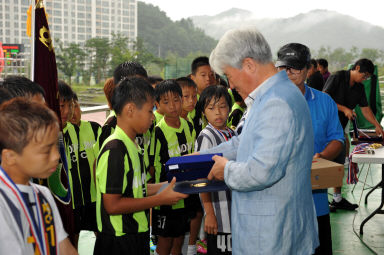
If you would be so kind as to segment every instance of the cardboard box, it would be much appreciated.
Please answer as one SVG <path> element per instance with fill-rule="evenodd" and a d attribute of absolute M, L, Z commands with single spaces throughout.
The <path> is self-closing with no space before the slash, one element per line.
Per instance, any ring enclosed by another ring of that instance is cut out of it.
<path fill-rule="evenodd" d="M 311 176 L 312 190 L 319 189 L 325 189 L 333 187 L 341 187 L 343 182 L 344 172 L 344 165 L 333 162 L 322 158 L 312 160 Z"/>

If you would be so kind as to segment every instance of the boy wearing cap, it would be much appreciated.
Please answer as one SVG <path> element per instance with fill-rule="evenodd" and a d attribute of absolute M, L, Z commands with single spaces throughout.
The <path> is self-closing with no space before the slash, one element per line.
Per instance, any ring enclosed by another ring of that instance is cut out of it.
<path fill-rule="evenodd" d="M 330 76 L 324 86 L 323 91 L 331 96 L 336 103 L 337 104 L 339 119 L 343 129 L 347 126 L 348 121 L 354 119 L 356 115 L 354 111 L 355 106 L 359 105 L 364 116 L 375 128 L 377 134 L 383 136 L 384 134 L 383 129 L 376 119 L 369 106 L 366 96 L 364 86 L 362 82 L 373 74 L 374 66 L 372 62 L 368 59 L 359 59 L 354 65 L 351 70 L 341 70 Z M 332 209 L 355 210 L 359 206 L 356 204 L 352 204 L 341 196 L 341 187 L 337 187 L 334 191 L 333 200 L 331 204 Z M 343 151 L 336 162 L 340 163 L 344 163 L 345 157 L 349 151 L 349 143 L 348 141 L 346 150 Z"/>
<path fill-rule="evenodd" d="M 329 160 L 333 160 L 339 154 L 343 147 L 344 137 L 343 132 L 337 114 L 337 108 L 335 103 L 330 96 L 308 86 L 305 82 L 310 65 L 311 58 L 309 49 L 304 45 L 296 43 L 291 43 L 282 47 L 278 52 L 278 59 L 275 66 L 281 71 L 286 71 L 289 78 L 300 90 L 306 99 L 310 111 L 314 135 L 314 158 L 324 158 Z M 315 205 L 318 223 L 320 246 L 316 249 L 315 254 L 332 254 L 332 244 L 327 189 L 315 190 L 312 192 Z"/>

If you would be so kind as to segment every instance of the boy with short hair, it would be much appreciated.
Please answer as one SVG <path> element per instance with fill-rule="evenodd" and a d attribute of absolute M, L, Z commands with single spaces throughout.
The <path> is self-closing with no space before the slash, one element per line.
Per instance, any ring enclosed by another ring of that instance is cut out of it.
<path fill-rule="evenodd" d="M 84 194 L 88 191 L 83 190 L 82 182 L 88 182 L 88 175 L 84 175 L 79 169 L 79 127 L 70 122 L 73 116 L 73 101 L 74 93 L 70 86 L 63 81 L 59 79 L 58 84 L 59 101 L 61 120 L 61 124 L 63 128 L 63 137 L 65 146 L 68 168 L 68 175 L 71 192 L 71 199 L 73 211 L 73 217 L 74 221 L 73 232 L 69 235 L 73 235 L 74 244 L 76 247 L 80 231 L 82 228 L 82 223 L 85 219 L 86 216 L 84 211 L 86 202 Z"/>
<path fill-rule="evenodd" d="M 112 99 L 112 105 L 117 117 L 117 125 L 114 132 L 103 144 L 97 160 L 96 178 L 97 198 L 97 224 L 100 232 L 97 236 L 94 250 L 94 254 L 150 254 L 149 241 L 147 209 L 164 204 L 174 204 L 179 200 L 188 196 L 173 191 L 175 180 L 174 178 L 170 185 L 161 192 L 157 194 L 161 184 L 147 184 L 142 148 L 137 144 L 135 139 L 137 134 L 145 133 L 152 123 L 153 117 L 154 90 L 148 82 L 140 78 L 126 78 L 120 82 L 119 86 L 115 88 Z"/>
<path fill-rule="evenodd" d="M 226 88 L 220 85 L 208 87 L 204 90 L 199 100 L 199 104 L 203 113 L 208 121 L 208 125 L 201 132 L 196 141 L 195 147 L 195 151 L 205 150 L 217 146 L 221 143 L 227 141 L 237 134 L 226 126 L 231 103 L 231 98 Z M 207 250 L 208 254 L 231 254 L 231 227 L 230 216 L 231 194 L 230 190 L 208 193 L 201 193 L 200 197 L 202 201 L 205 212 L 205 216 L 204 229 L 207 234 Z"/>
<path fill-rule="evenodd" d="M 180 116 L 186 120 L 191 122 L 192 124 L 192 118 L 190 113 L 194 111 L 197 103 L 197 86 L 195 82 L 191 79 L 187 77 L 181 77 L 177 79 L 176 80 L 176 81 L 180 86 L 182 90 L 182 94 L 183 100 L 181 115 Z"/>
<path fill-rule="evenodd" d="M 186 255 L 192 255 L 196 254 L 196 244 L 197 238 L 200 228 L 203 215 L 203 211 L 200 200 L 198 194 L 190 195 L 187 201 L 187 205 L 191 215 L 189 242 L 187 253 Z M 195 109 L 197 102 L 197 87 L 193 80 L 187 77 L 181 77 L 175 80 L 181 86 L 183 98 L 182 103 L 182 112 L 180 116 L 193 124 L 193 120 L 190 114 L 195 114 Z"/>
<path fill-rule="evenodd" d="M 118 86 L 120 81 L 126 78 L 133 77 L 139 77 L 147 79 L 148 77 L 147 72 L 141 64 L 137 62 L 127 61 L 117 66 L 114 71 L 113 78 L 113 83 L 109 80 L 106 81 L 104 91 L 109 105 L 111 103 L 108 100 L 113 93 L 113 90 Z M 99 135 L 97 143 L 94 146 L 95 155 L 98 155 L 100 149 L 105 140 L 113 133 L 117 123 L 116 117 L 114 112 L 112 108 L 111 114 L 108 117 L 106 123 L 103 125 L 101 134 Z M 149 146 L 150 136 L 150 132 L 147 132 L 144 138 L 142 134 L 138 134 L 138 141 L 140 146 L 146 144 L 146 148 Z"/>
<path fill-rule="evenodd" d="M 0 151 L 2 158 L 0 170 L 0 214 L 1 229 L 0 234 L 0 254 L 78 254 L 67 237 L 56 205 L 48 188 L 30 182 L 30 178 L 47 178 L 55 171 L 60 157 L 57 146 L 59 131 L 59 125 L 55 113 L 43 105 L 20 98 L 15 98 L 1 105 L 0 110 Z"/>
<path fill-rule="evenodd" d="M 78 164 L 81 175 L 82 194 L 84 201 L 84 207 L 81 213 L 80 230 L 87 230 L 97 232 L 96 215 L 96 191 L 94 179 L 93 165 L 96 157 L 94 153 L 93 147 L 101 131 L 101 127 L 98 123 L 91 121 L 87 121 L 81 120 L 81 111 L 76 92 L 73 95 L 73 103 L 74 107 L 73 116 L 70 122 L 77 127 L 74 131 L 78 132 L 77 136 L 79 140 L 78 149 Z"/>
<path fill-rule="evenodd" d="M 2 87 L 6 89 L 8 91 L 12 98 L 17 97 L 22 97 L 27 98 L 35 102 L 45 104 L 45 92 L 43 88 L 38 84 L 25 77 L 21 76 L 7 76 L 3 82 L 1 86 Z"/>
<path fill-rule="evenodd" d="M 197 100 L 199 100 L 199 96 L 206 87 L 217 84 L 216 78 L 215 74 L 211 68 L 208 57 L 202 56 L 194 59 L 191 65 L 191 73 L 190 78 L 196 83 L 197 87 Z M 196 109 L 189 114 L 192 119 L 193 125 L 195 129 L 197 136 L 202 129 L 207 125 L 206 121 L 202 115 L 202 113 Z"/>
<path fill-rule="evenodd" d="M 198 94 L 200 95 L 205 88 L 211 85 L 215 85 L 216 83 L 216 79 L 215 74 L 211 68 L 208 57 L 204 56 L 201 56 L 194 59 L 191 65 L 191 79 L 195 82 L 197 86 Z"/>
<path fill-rule="evenodd" d="M 191 123 L 180 117 L 182 106 L 182 91 L 178 83 L 174 80 L 165 80 L 157 85 L 155 90 L 156 100 L 156 107 L 164 112 L 164 117 L 155 128 L 155 148 L 154 153 L 152 150 L 153 162 L 152 164 L 155 168 L 155 176 L 156 184 L 166 180 L 164 164 L 172 157 L 185 155 L 193 152 L 193 145 L 195 138 L 195 133 Z M 189 230 L 189 218 L 187 209 L 186 209 L 184 200 L 180 200 L 176 205 L 170 206 L 164 206 L 153 208 L 153 235 L 159 235 L 156 252 L 159 254 L 170 254 L 172 248 L 172 254 L 180 254 L 184 235 Z"/>

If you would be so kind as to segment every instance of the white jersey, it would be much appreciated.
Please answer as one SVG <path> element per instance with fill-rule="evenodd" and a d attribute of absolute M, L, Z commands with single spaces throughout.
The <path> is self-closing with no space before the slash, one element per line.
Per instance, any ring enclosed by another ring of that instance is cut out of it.
<path fill-rule="evenodd" d="M 211 199 L 215 214 L 218 226 L 218 232 L 223 233 L 231 233 L 231 193 L 230 189 L 225 191 L 211 192 Z M 233 136 L 237 135 L 236 132 L 229 128 L 225 130 L 218 130 L 209 124 L 206 128 L 202 130 L 196 140 L 195 147 L 195 151 L 205 150 L 216 146 L 223 142 L 225 142 Z"/>
<path fill-rule="evenodd" d="M 0 183 L 0 254 L 12 254 L 16 255 L 35 254 L 36 247 L 31 234 L 30 225 L 17 198 L 12 191 L 5 183 L 1 182 Z M 45 225 L 48 236 L 46 239 L 51 246 L 55 246 L 55 254 L 59 254 L 59 243 L 67 237 L 67 233 L 65 231 L 57 208 L 53 198 L 48 188 L 35 184 L 30 183 L 38 190 L 39 201 L 42 205 L 44 212 L 43 216 L 45 221 L 49 220 L 53 220 L 53 224 Z M 32 209 L 33 215 L 38 222 L 37 211 L 39 211 L 37 208 L 38 205 L 35 198 L 32 186 L 28 185 L 17 185 L 27 205 Z M 49 208 L 45 203 L 49 203 Z M 55 234 L 55 238 L 51 237 Z"/>

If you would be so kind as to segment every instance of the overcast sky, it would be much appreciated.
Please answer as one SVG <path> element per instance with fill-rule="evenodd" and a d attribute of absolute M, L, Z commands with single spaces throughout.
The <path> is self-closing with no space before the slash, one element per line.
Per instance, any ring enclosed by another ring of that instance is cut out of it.
<path fill-rule="evenodd" d="M 384 28 L 384 0 L 330 0 L 278 0 L 216 0 L 141 0 L 147 3 L 151 3 L 159 7 L 163 11 L 173 20 L 177 20 L 191 16 L 200 15 L 214 15 L 234 7 L 251 11 L 257 18 L 285 18 L 294 16 L 300 13 L 304 13 L 316 9 L 325 9 L 335 11 L 352 16 L 356 18 Z"/>

